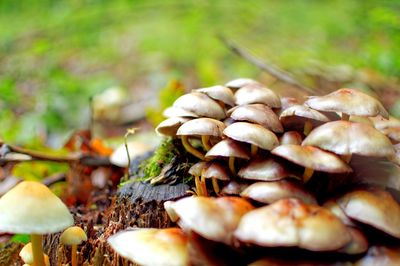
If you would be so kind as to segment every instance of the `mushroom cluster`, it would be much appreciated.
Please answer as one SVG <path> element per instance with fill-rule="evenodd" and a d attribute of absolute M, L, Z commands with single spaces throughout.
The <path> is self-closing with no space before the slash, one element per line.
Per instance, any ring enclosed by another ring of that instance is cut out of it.
<path fill-rule="evenodd" d="M 378 100 L 355 89 L 341 89 L 324 96 L 312 96 L 305 100 L 279 97 L 274 91 L 254 80 L 241 78 L 231 81 L 224 85 L 198 89 L 180 97 L 163 114 L 168 118 L 157 126 L 156 132 L 164 136 L 181 139 L 184 148 L 199 161 L 190 168 L 189 172 L 194 178 L 192 196 L 164 204 L 171 220 L 179 225 L 180 244 L 185 241 L 186 253 L 182 253 L 181 264 L 173 263 L 168 255 L 160 265 L 185 265 L 192 264 L 213 265 L 224 265 L 223 260 L 241 257 L 235 264 L 267 265 L 293 265 L 305 261 L 311 265 L 327 265 L 331 262 L 343 262 L 366 266 L 372 260 L 375 264 L 400 265 L 400 257 L 397 251 L 400 244 L 400 206 L 398 201 L 400 188 L 400 134 L 400 121 L 392 118 Z M 135 242 L 134 246 L 153 245 L 153 239 L 144 241 L 140 234 L 150 234 L 145 231 L 129 231 L 131 241 L 138 239 L 143 242 Z M 212 254 L 204 255 L 205 246 L 217 246 L 231 255 L 225 256 Z M 156 255 L 153 262 L 146 261 L 145 265 L 155 265 L 163 260 Z M 137 259 L 140 254 L 129 256 L 122 251 L 122 255 L 141 264 Z M 109 242 L 118 251 L 117 235 Z M 151 229 L 150 233 L 164 235 L 163 231 Z M 181 245 L 176 248 L 182 251 Z"/>

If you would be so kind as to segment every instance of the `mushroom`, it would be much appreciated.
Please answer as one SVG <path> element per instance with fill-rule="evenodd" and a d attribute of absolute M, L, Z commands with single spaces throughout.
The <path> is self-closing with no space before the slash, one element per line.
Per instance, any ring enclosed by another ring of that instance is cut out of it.
<path fill-rule="evenodd" d="M 280 144 L 279 143 L 278 139 L 274 133 L 267 129 L 259 125 L 245 122 L 237 122 L 232 124 L 224 129 L 223 134 L 234 140 L 251 144 L 251 155 L 255 156 L 259 148 L 267 150 L 271 150 Z"/>
<path fill-rule="evenodd" d="M 65 245 L 70 245 L 71 247 L 71 264 L 72 266 L 76 266 L 78 265 L 77 261 L 77 246 L 81 244 L 83 241 L 87 241 L 87 237 L 85 232 L 81 227 L 75 226 L 73 226 L 68 228 L 61 234 L 60 238 L 60 242 Z"/>
<path fill-rule="evenodd" d="M 211 149 L 211 146 L 209 142 L 210 137 L 221 137 L 222 133 L 225 128 L 225 124 L 222 122 L 214 119 L 208 118 L 198 118 L 185 122 L 177 131 L 177 135 L 181 137 L 182 143 L 186 150 L 190 153 L 202 160 L 204 159 L 204 154 L 193 147 L 190 143 L 188 139 L 191 136 L 200 136 L 204 147 L 207 151 Z"/>
<path fill-rule="evenodd" d="M 189 170 L 188 173 L 193 176 L 194 176 L 195 182 L 195 187 L 196 187 L 195 191 L 196 195 L 201 196 L 208 196 L 208 194 L 206 186 L 204 180 L 201 179 L 203 169 L 207 167 L 207 162 L 201 161 L 192 166 Z"/>
<path fill-rule="evenodd" d="M 353 227 L 348 227 L 348 229 L 351 235 L 351 241 L 346 245 L 338 250 L 338 252 L 352 255 L 353 254 L 360 254 L 366 252 L 368 249 L 368 241 L 361 231 Z"/>
<path fill-rule="evenodd" d="M 32 248 L 32 244 L 33 243 L 29 242 L 22 248 L 19 254 L 19 255 L 23 261 L 26 265 L 33 265 L 34 261 Z M 45 266 L 50 266 L 50 263 L 49 258 L 45 253 L 44 255 L 43 253 Z"/>
<path fill-rule="evenodd" d="M 373 117 L 369 117 L 373 124 L 376 129 L 381 130 L 386 128 L 395 127 L 400 127 L 400 120 L 392 116 L 390 116 L 387 118 L 385 118 L 380 115 Z"/>
<path fill-rule="evenodd" d="M 314 251 L 327 251 L 336 250 L 344 246 L 351 241 L 351 236 L 346 226 L 333 214 L 326 209 L 316 205 L 308 205 L 297 199 L 282 199 L 271 204 L 248 212 L 242 217 L 234 235 L 240 242 L 258 245 L 268 247 L 297 247 Z"/>
<path fill-rule="evenodd" d="M 249 152 L 243 147 L 241 143 L 237 142 L 234 140 L 228 138 L 219 142 L 215 145 L 206 153 L 205 157 L 207 160 L 211 160 L 218 157 L 228 157 L 229 159 L 229 169 L 231 170 L 232 174 L 236 174 L 235 163 L 235 158 L 241 158 L 246 160 L 250 159 Z"/>
<path fill-rule="evenodd" d="M 31 239 L 34 261 L 34 266 L 45 266 L 42 248 L 42 234 L 53 233 L 58 232 L 73 224 L 73 218 L 68 209 L 60 199 L 56 196 L 44 185 L 38 182 L 29 181 L 25 181 L 18 184 L 4 195 L 0 200 L 0 231 L 2 232 L 31 234 Z"/>
<path fill-rule="evenodd" d="M 346 121 L 333 121 L 320 126 L 313 130 L 303 141 L 302 145 L 309 145 L 318 147 L 324 150 L 330 151 L 343 156 L 343 159 L 348 162 L 351 160 L 352 153 L 364 156 L 385 157 L 390 158 L 394 156 L 394 149 L 389 139 L 383 134 L 371 126 L 364 124 Z"/>
<path fill-rule="evenodd" d="M 304 104 L 314 109 L 319 111 L 340 112 L 342 115 L 342 120 L 349 120 L 349 115 L 366 116 L 375 116 L 380 115 L 386 118 L 388 117 L 388 113 L 379 101 L 372 97 L 366 94 L 356 90 L 350 89 L 340 89 L 324 96 L 311 96 Z"/>
<path fill-rule="evenodd" d="M 308 135 L 312 128 L 316 127 L 324 123 L 329 121 L 329 118 L 323 114 L 304 105 L 294 105 L 289 107 L 282 112 L 279 117 L 280 120 L 286 130 L 290 129 L 291 130 L 298 130 L 299 128 L 303 130 L 304 135 Z"/>
<path fill-rule="evenodd" d="M 335 200 L 331 199 L 332 200 L 329 200 L 323 204 L 323 207 L 327 209 L 337 216 L 345 225 L 350 226 L 356 226 L 350 219 L 350 218 L 346 216 L 346 215 L 338 204 Z"/>
<path fill-rule="evenodd" d="M 214 191 L 217 195 L 219 195 L 220 189 L 218 184 L 218 180 L 226 181 L 230 181 L 229 172 L 221 163 L 217 162 L 211 162 L 209 163 L 208 163 L 207 167 L 203 169 L 202 176 L 202 178 L 208 179 L 211 178 Z"/>
<path fill-rule="evenodd" d="M 147 153 L 148 152 L 150 152 L 153 148 L 152 146 L 146 143 L 139 141 L 128 141 L 127 144 L 130 160 L 132 160 Z M 128 167 L 129 162 L 128 158 L 127 151 L 125 144 L 120 144 L 122 145 L 118 146 L 110 156 L 110 160 L 111 164 L 121 167 Z"/>
<path fill-rule="evenodd" d="M 297 98 L 291 97 L 282 97 L 281 99 L 280 97 L 281 105 L 281 111 L 282 111 L 294 105 L 300 105 L 301 103 Z"/>
<path fill-rule="evenodd" d="M 238 224 L 242 216 L 249 211 L 253 209 L 253 206 L 244 199 L 235 197 L 217 197 L 219 198 L 203 197 L 190 197 L 184 198 L 172 203 L 168 203 L 168 213 L 171 218 L 179 217 L 178 224 L 184 231 L 193 231 L 205 238 L 211 240 L 224 243 L 230 245 L 232 244 L 232 235 Z"/>
<path fill-rule="evenodd" d="M 192 112 L 191 112 L 179 107 L 170 106 L 163 111 L 163 116 L 169 118 L 176 117 L 193 118 L 197 118 L 200 116 Z"/>
<path fill-rule="evenodd" d="M 224 195 L 240 195 L 240 194 L 245 188 L 249 186 L 249 184 L 244 182 L 240 182 L 233 180 L 232 179 L 229 183 L 224 186 L 221 192 Z"/>
<path fill-rule="evenodd" d="M 190 112 L 192 112 L 201 117 L 206 117 L 213 118 L 218 120 L 223 119 L 226 117 L 224 109 L 215 101 L 203 93 L 197 92 L 194 92 L 180 96 L 173 104 L 173 107 L 178 107 Z"/>
<path fill-rule="evenodd" d="M 286 159 L 294 163 L 305 167 L 303 178 L 304 182 L 308 182 L 308 180 L 312 177 L 314 170 L 331 173 L 348 173 L 352 171 L 350 167 L 341 160 L 335 155 L 333 154 L 311 146 L 302 146 L 296 145 L 289 144 L 285 145 L 280 145 L 270 152 L 275 155 Z"/>
<path fill-rule="evenodd" d="M 338 204 L 346 215 L 352 219 L 370 225 L 395 237 L 400 239 L 400 205 L 394 199 L 389 192 L 374 187 L 370 187 L 366 189 L 359 189 L 349 192 L 337 199 Z"/>
<path fill-rule="evenodd" d="M 123 257 L 137 264 L 145 266 L 162 266 L 166 265 L 171 266 L 186 266 L 190 265 L 188 251 L 188 242 L 187 238 L 180 228 L 175 228 L 157 229 L 151 228 L 140 228 L 132 230 L 121 231 L 109 237 L 107 241 L 116 252 Z"/>
<path fill-rule="evenodd" d="M 278 133 L 282 133 L 283 129 L 282 125 L 277 116 L 272 110 L 271 108 L 263 104 L 251 104 L 247 105 L 236 106 L 228 111 L 228 115 L 229 113 L 231 118 L 237 121 L 246 121 L 258 124 L 274 132 Z"/>
<path fill-rule="evenodd" d="M 287 180 L 282 180 L 266 182 L 257 182 L 252 184 L 245 189 L 243 191 L 240 195 L 245 198 L 247 198 L 263 203 L 270 204 L 281 199 L 290 198 L 296 198 L 307 204 L 317 204 L 315 197 L 312 194 L 305 190 L 301 183 L 299 183 L 294 180 L 285 179 Z"/>
<path fill-rule="evenodd" d="M 156 127 L 155 131 L 160 135 L 175 137 L 177 132 L 178 128 L 186 122 L 188 122 L 190 119 L 182 117 L 172 117 L 163 121 Z"/>
<path fill-rule="evenodd" d="M 248 78 L 240 78 L 229 81 L 225 85 L 225 86 L 231 89 L 236 90 L 241 88 L 242 87 L 252 84 L 260 84 L 260 83 L 252 79 Z"/>
<path fill-rule="evenodd" d="M 303 141 L 302 137 L 299 132 L 293 131 L 288 131 L 283 133 L 279 140 L 280 144 L 283 145 L 288 144 L 301 145 L 302 141 Z"/>
<path fill-rule="evenodd" d="M 234 95 L 231 89 L 228 88 L 224 86 L 219 85 L 210 87 L 205 88 L 201 88 L 193 91 L 203 93 L 210 97 L 211 98 L 219 102 L 220 102 L 222 107 L 225 107 L 225 105 L 231 106 L 235 106 L 234 99 Z"/>
<path fill-rule="evenodd" d="M 392 248 L 381 246 L 374 246 L 370 247 L 366 255 L 355 263 L 354 265 L 357 266 L 373 266 L 377 265 L 384 266 L 391 266 L 400 265 L 400 250 L 397 246 L 397 248 Z"/>
<path fill-rule="evenodd" d="M 236 104 L 239 105 L 258 103 L 264 104 L 272 108 L 281 108 L 281 102 L 279 97 L 276 93 L 260 84 L 255 83 L 251 83 L 242 87 L 236 91 L 234 95 Z"/>

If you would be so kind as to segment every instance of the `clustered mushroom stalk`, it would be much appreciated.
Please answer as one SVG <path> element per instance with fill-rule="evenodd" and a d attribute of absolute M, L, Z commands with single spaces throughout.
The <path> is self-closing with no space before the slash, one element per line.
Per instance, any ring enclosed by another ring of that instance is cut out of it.
<path fill-rule="evenodd" d="M 30 235 L 32 246 L 32 250 L 34 261 L 34 265 L 41 266 L 45 266 L 44 257 L 42 246 L 42 236 L 38 234 L 32 234 Z"/>
<path fill-rule="evenodd" d="M 184 135 L 180 137 L 183 145 L 186 150 L 187 151 L 193 155 L 201 160 L 204 160 L 204 154 L 193 147 L 190 143 L 188 139 L 188 136 Z"/>

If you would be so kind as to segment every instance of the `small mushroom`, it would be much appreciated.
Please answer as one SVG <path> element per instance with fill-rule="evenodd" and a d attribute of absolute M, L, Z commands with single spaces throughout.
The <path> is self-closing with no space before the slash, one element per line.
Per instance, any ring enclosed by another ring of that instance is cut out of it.
<path fill-rule="evenodd" d="M 156 127 L 155 131 L 160 135 L 175 137 L 177 132 L 178 128 L 186 122 L 188 122 L 190 119 L 182 117 L 172 117 L 163 121 Z"/>
<path fill-rule="evenodd" d="M 274 92 L 263 85 L 259 84 L 252 83 L 242 87 L 236 91 L 234 95 L 236 104 L 239 105 L 258 103 L 264 104 L 272 108 L 281 108 L 281 102 L 279 96 Z"/>
<path fill-rule="evenodd" d="M 166 265 L 173 266 L 189 266 L 188 242 L 187 238 L 180 228 L 175 228 L 158 229 L 150 228 L 137 228 L 139 229 L 131 230 L 121 231 L 109 237 L 107 241 L 116 252 L 123 257 L 137 264 L 145 266 L 162 266 Z"/>
<path fill-rule="evenodd" d="M 293 131 L 288 131 L 284 133 L 283 133 L 279 140 L 280 144 L 283 145 L 288 144 L 301 145 L 302 141 L 303 141 L 302 137 L 299 132 Z"/>
<path fill-rule="evenodd" d="M 206 95 L 222 104 L 222 107 L 225 107 L 225 105 L 231 106 L 235 106 L 234 99 L 234 95 L 231 89 L 228 88 L 224 86 L 219 85 L 210 87 L 205 88 L 201 88 L 193 91 L 206 94 Z"/>
<path fill-rule="evenodd" d="M 153 149 L 154 148 L 150 145 L 146 143 L 139 141 L 128 141 L 127 144 L 130 159 L 132 160 L 136 158 L 145 154 Z M 129 162 L 128 158 L 127 151 L 125 144 L 120 144 L 122 145 L 118 146 L 110 156 L 110 160 L 111 164 L 121 167 L 128 167 Z"/>
<path fill-rule="evenodd" d="M 33 265 L 34 261 L 32 247 L 31 241 L 22 248 L 19 254 L 19 255 L 26 265 Z M 46 254 L 42 254 L 44 255 L 44 260 L 45 266 L 50 266 L 50 263 L 49 258 Z"/>
<path fill-rule="evenodd" d="M 229 81 L 225 85 L 225 86 L 231 89 L 236 90 L 241 88 L 242 87 L 252 84 L 260 84 L 260 83 L 252 79 L 248 78 L 240 78 Z"/>
<path fill-rule="evenodd" d="M 387 118 L 385 118 L 380 115 L 373 117 L 369 117 L 373 124 L 376 129 L 380 130 L 391 127 L 400 127 L 400 120 L 392 116 L 390 116 Z"/>
<path fill-rule="evenodd" d="M 200 116 L 192 112 L 191 112 L 179 107 L 170 106 L 163 111 L 163 116 L 169 118 L 176 117 L 193 118 L 197 118 Z"/>
<path fill-rule="evenodd" d="M 346 245 L 340 249 L 339 248 L 338 252 L 352 255 L 355 254 L 360 254 L 366 252 L 368 249 L 368 241 L 361 231 L 353 227 L 348 227 L 348 229 L 351 235 L 351 241 Z"/>
<path fill-rule="evenodd" d="M 85 232 L 81 227 L 75 226 L 73 226 L 68 228 L 61 234 L 60 238 L 60 242 L 65 245 L 70 245 L 71 247 L 71 264 L 72 266 L 76 266 L 78 265 L 77 254 L 77 246 L 81 244 L 83 241 L 87 241 L 87 237 Z"/>
<path fill-rule="evenodd" d="M 201 196 L 208 196 L 208 194 L 206 186 L 204 180 L 201 178 L 203 170 L 204 169 L 207 167 L 207 162 L 201 161 L 192 166 L 189 170 L 188 173 L 193 176 L 194 176 L 195 182 L 196 192 L 195 190 L 196 195 Z"/>
<path fill-rule="evenodd" d="M 213 188 L 216 195 L 219 195 L 220 191 L 219 185 L 218 184 L 218 180 L 225 181 L 230 181 L 229 172 L 221 163 L 217 162 L 210 162 L 204 170 L 203 168 L 202 177 L 202 178 L 209 179 L 211 179 Z"/>

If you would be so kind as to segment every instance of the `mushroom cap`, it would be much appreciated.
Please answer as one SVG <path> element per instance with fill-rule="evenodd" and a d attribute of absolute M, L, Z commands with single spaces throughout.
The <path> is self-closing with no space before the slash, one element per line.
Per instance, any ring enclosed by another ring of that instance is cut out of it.
<path fill-rule="evenodd" d="M 179 97 L 173 104 L 174 107 L 178 107 L 188 111 L 194 113 L 199 116 L 212 118 L 220 120 L 226 118 L 225 112 L 221 106 L 215 101 L 206 95 L 202 93 L 198 92 L 191 92 L 193 93 L 186 94 Z"/>
<path fill-rule="evenodd" d="M 282 146 L 283 145 L 288 144 L 301 145 L 301 144 L 303 140 L 301 134 L 295 131 L 288 131 L 284 133 L 283 133 L 279 140 Z"/>
<path fill-rule="evenodd" d="M 73 218 L 65 204 L 44 185 L 38 182 L 29 181 L 25 181 L 20 183 L 6 193 L 0 200 L 0 231 L 14 233 L 37 234 L 45 234 L 58 232 L 73 224 Z"/>
<path fill-rule="evenodd" d="M 189 265 L 189 258 L 187 244 L 187 238 L 180 228 L 157 229 L 151 228 L 140 228 L 140 229 L 121 231 L 108 238 L 108 242 L 111 246 L 118 254 L 127 259 L 140 265 L 169 266 L 182 266 Z"/>
<path fill-rule="evenodd" d="M 278 139 L 274 133 L 267 129 L 259 125 L 245 122 L 236 122 L 225 128 L 223 133 L 230 138 L 238 141 L 252 144 L 266 150 L 271 150 L 275 147 L 279 145 Z"/>
<path fill-rule="evenodd" d="M 210 87 L 205 88 L 201 88 L 193 91 L 198 92 L 200 92 L 205 94 L 211 98 L 222 102 L 230 106 L 234 106 L 235 105 L 234 100 L 234 95 L 232 91 L 232 90 L 227 87 L 219 85 Z"/>
<path fill-rule="evenodd" d="M 206 178 L 212 178 L 226 181 L 230 180 L 229 173 L 229 171 L 225 166 L 218 162 L 209 162 L 203 173 L 203 177 Z"/>
<path fill-rule="evenodd" d="M 32 244 L 33 243 L 29 242 L 21 249 L 19 255 L 24 262 L 24 263 L 29 264 L 33 264 L 34 261 L 32 249 Z"/>
<path fill-rule="evenodd" d="M 155 130 L 159 135 L 169 136 L 173 137 L 176 136 L 177 131 L 179 127 L 189 120 L 188 118 L 180 117 L 171 117 L 163 121 L 157 126 Z"/>
<path fill-rule="evenodd" d="M 87 236 L 85 232 L 81 227 L 77 226 L 73 226 L 68 228 L 61 234 L 60 238 L 60 242 L 65 245 L 80 245 L 83 241 L 87 241 Z"/>
<path fill-rule="evenodd" d="M 282 157 L 292 162 L 301 166 L 319 171 L 333 173 L 341 173 L 352 172 L 351 168 L 335 155 L 312 146 L 302 146 L 296 145 L 289 144 L 285 145 L 280 145 L 270 152 L 277 156 Z"/>
<path fill-rule="evenodd" d="M 383 134 L 371 126 L 364 124 L 346 121 L 333 121 L 320 126 L 311 131 L 309 135 L 305 139 L 301 145 L 308 145 L 320 147 L 322 149 L 327 150 L 342 155 L 357 154 L 365 156 L 384 157 L 392 157 L 394 154 L 394 149 L 389 139 Z"/>
<path fill-rule="evenodd" d="M 289 177 L 294 177 L 298 176 L 288 167 L 281 163 L 277 158 L 273 157 L 267 158 L 257 158 L 253 159 L 240 169 L 238 173 L 238 176 L 244 179 L 258 180 L 263 181 L 275 181 L 283 179 Z"/>
<path fill-rule="evenodd" d="M 296 199 L 283 199 L 264 207 L 258 208 L 245 214 L 242 218 L 234 234 L 239 241 L 269 247 L 277 247 L 281 246 L 288 247 L 299 247 L 305 249 L 316 251 L 327 251 L 339 249 L 351 241 L 351 236 L 346 226 L 333 214 L 327 210 L 316 205 L 307 205 Z"/>
<path fill-rule="evenodd" d="M 374 116 L 381 115 L 386 118 L 388 117 L 388 113 L 380 102 L 376 99 L 366 94 L 356 90 L 350 89 L 340 89 L 324 96 L 311 96 L 304 104 L 316 110 L 323 111 L 338 112 L 345 113 L 349 115 L 366 116 Z"/>
<path fill-rule="evenodd" d="M 349 217 L 346 216 L 346 215 L 338 204 L 335 200 L 331 199 L 332 200 L 329 200 L 323 204 L 323 207 L 329 210 L 330 211 L 340 219 L 345 225 L 350 226 L 355 226 L 355 224 L 351 221 Z"/>
<path fill-rule="evenodd" d="M 315 197 L 312 194 L 305 190 L 301 183 L 286 179 L 286 180 L 273 181 L 267 182 L 257 182 L 252 184 L 245 189 L 243 191 L 240 195 L 243 197 L 247 198 L 263 203 L 270 204 L 277 201 L 281 199 L 290 198 L 296 198 L 302 201 L 307 204 L 317 204 Z"/>
<path fill-rule="evenodd" d="M 261 84 L 255 80 L 248 78 L 239 78 L 230 81 L 225 84 L 226 87 L 233 89 L 239 89 L 247 85 L 254 84 Z"/>
<path fill-rule="evenodd" d="M 128 150 L 130 157 L 131 161 L 132 160 L 136 158 L 145 154 L 153 149 L 153 147 L 148 144 L 144 143 L 140 141 L 130 141 L 128 142 L 127 143 Z M 128 167 L 128 158 L 126 150 L 125 144 L 123 143 L 114 150 L 110 157 L 110 162 L 114 165 L 121 167 Z"/>
<path fill-rule="evenodd" d="M 167 107 L 163 112 L 163 116 L 168 118 L 175 117 L 196 118 L 200 117 L 199 116 L 193 112 L 188 111 L 182 108 L 173 106 L 169 106 L 171 107 Z"/>
<path fill-rule="evenodd" d="M 337 202 L 347 216 L 353 219 L 372 226 L 397 238 L 400 238 L 400 205 L 394 199 L 389 192 L 376 188 L 372 188 L 355 190 L 347 193 L 341 197 L 337 199 Z"/>
<path fill-rule="evenodd" d="M 399 143 L 400 141 L 400 127 L 389 127 L 379 130 L 384 134 L 394 143 Z"/>
<path fill-rule="evenodd" d="M 369 117 L 369 118 L 372 122 L 373 123 L 375 128 L 379 130 L 390 127 L 400 127 L 400 120 L 392 116 L 389 116 L 388 119 L 385 118 L 379 115 L 375 117 Z"/>
<path fill-rule="evenodd" d="M 281 103 L 281 107 L 282 111 L 294 105 L 300 105 L 301 103 L 297 98 L 291 97 L 282 97 L 281 99 L 280 97 Z"/>
<path fill-rule="evenodd" d="M 370 247 L 366 255 L 355 263 L 354 265 L 357 266 L 373 266 L 377 265 L 382 266 L 391 266 L 400 265 L 400 250 L 397 246 L 397 248 L 391 248 L 383 246 L 374 246 Z"/>
<path fill-rule="evenodd" d="M 234 140 L 228 138 L 228 139 L 221 140 L 221 141 L 216 144 L 206 153 L 205 158 L 209 160 L 218 157 L 232 157 L 246 159 L 246 160 L 250 159 L 249 153 L 242 144 Z"/>
<path fill-rule="evenodd" d="M 236 104 L 239 105 L 258 103 L 264 104 L 272 108 L 281 108 L 281 102 L 279 96 L 274 92 L 263 85 L 259 84 L 252 83 L 242 87 L 236 91 L 234 95 Z"/>
<path fill-rule="evenodd" d="M 222 136 L 223 131 L 226 127 L 224 123 L 218 120 L 210 118 L 198 118 L 196 119 L 190 120 L 185 123 L 182 126 L 181 125 L 177 131 L 177 135 L 183 135 L 200 136 L 204 135 L 205 136 L 213 136 L 218 137 Z"/>
<path fill-rule="evenodd" d="M 230 117 L 237 121 L 247 121 L 255 123 L 260 125 L 274 132 L 280 133 L 284 131 L 281 123 L 277 115 L 273 112 L 271 108 L 263 104 L 251 104 L 245 105 L 237 106 L 228 111 L 228 115 L 230 112 Z"/>
<path fill-rule="evenodd" d="M 199 197 L 190 197 L 184 198 L 172 203 L 170 207 L 179 218 L 178 223 L 183 230 L 189 230 L 193 231 L 207 239 L 228 244 L 232 244 L 232 233 L 236 228 L 241 217 L 247 212 L 253 209 L 253 206 L 244 199 L 235 197 L 224 197 L 214 198 L 197 196 Z"/>
<path fill-rule="evenodd" d="M 189 171 L 187 172 L 191 175 L 196 176 L 201 176 L 202 172 L 202 170 L 206 168 L 207 166 L 207 162 L 203 161 L 199 161 L 201 162 L 196 163 L 190 167 Z"/>
<path fill-rule="evenodd" d="M 222 194 L 227 195 L 240 195 L 240 193 L 249 185 L 246 183 L 244 183 L 233 180 L 232 180 L 226 184 L 221 191 Z"/>
<path fill-rule="evenodd" d="M 329 118 L 323 114 L 304 105 L 294 105 L 289 107 L 281 112 L 279 118 L 285 129 L 303 129 L 304 125 L 306 121 L 310 121 L 313 125 L 315 127 L 325 122 L 329 122 Z"/>
<path fill-rule="evenodd" d="M 346 245 L 340 249 L 338 251 L 342 253 L 349 254 L 360 254 L 366 252 L 368 249 L 368 243 L 367 239 L 360 230 L 357 229 L 353 227 L 348 227 L 348 229 L 351 235 L 351 241 Z"/>

